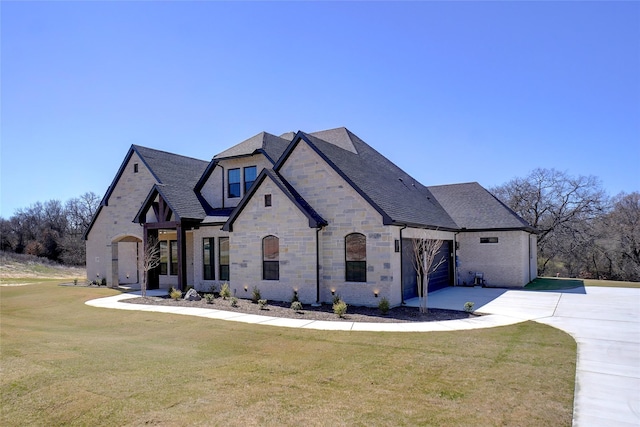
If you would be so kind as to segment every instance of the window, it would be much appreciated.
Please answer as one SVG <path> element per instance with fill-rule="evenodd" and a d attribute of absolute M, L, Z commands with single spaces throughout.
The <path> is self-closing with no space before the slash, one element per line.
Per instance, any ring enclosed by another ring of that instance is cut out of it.
<path fill-rule="evenodd" d="M 498 243 L 498 237 L 481 237 L 480 239 L 480 243 Z"/>
<path fill-rule="evenodd" d="M 250 167 L 245 167 L 244 170 L 244 187 L 245 195 L 255 181 L 257 174 L 257 170 L 256 166 L 252 166 Z"/>
<path fill-rule="evenodd" d="M 168 273 L 168 260 L 167 241 L 163 240 L 162 239 L 159 243 L 160 251 L 160 275 L 167 275 Z"/>
<path fill-rule="evenodd" d="M 134 163 L 134 173 L 138 173 L 139 170 L 138 163 Z"/>
<path fill-rule="evenodd" d="M 220 280 L 229 280 L 229 239 L 226 237 L 219 237 L 219 276 Z"/>
<path fill-rule="evenodd" d="M 173 240 L 169 242 L 170 252 L 170 275 L 178 275 L 178 250 L 177 241 Z"/>
<path fill-rule="evenodd" d="M 230 169 L 228 172 L 228 198 L 236 198 L 241 196 L 240 172 L 239 168 L 234 169 Z"/>
<path fill-rule="evenodd" d="M 272 205 L 272 199 L 271 194 L 266 194 L 265 193 L 264 200 L 265 207 L 271 207 Z"/>
<path fill-rule="evenodd" d="M 352 233 L 345 237 L 346 272 L 346 281 L 351 282 L 366 282 L 366 238 L 363 234 L 357 233 Z"/>
<path fill-rule="evenodd" d="M 268 236 L 263 239 L 263 280 L 279 280 L 279 239 L 274 236 Z"/>
<path fill-rule="evenodd" d="M 208 238 L 203 238 L 203 280 L 215 280 L 214 263 L 214 237 Z"/>

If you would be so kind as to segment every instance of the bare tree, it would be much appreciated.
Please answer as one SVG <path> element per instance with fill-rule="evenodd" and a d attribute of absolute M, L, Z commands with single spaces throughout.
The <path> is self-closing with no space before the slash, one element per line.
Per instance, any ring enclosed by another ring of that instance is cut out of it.
<path fill-rule="evenodd" d="M 428 313 L 428 308 L 427 304 L 429 280 L 431 275 L 447 260 L 443 255 L 438 261 L 436 259 L 444 241 L 439 239 L 428 239 L 425 232 L 418 238 L 412 239 L 413 249 L 413 255 L 412 262 L 418 278 L 418 294 L 420 302 L 420 313 Z"/>
<path fill-rule="evenodd" d="M 143 271 L 143 280 L 141 284 L 141 295 L 146 298 L 148 272 L 152 270 L 160 265 L 160 247 L 158 239 L 154 237 L 148 237 L 145 243 L 143 255 L 140 259 L 140 266 Z"/>
<path fill-rule="evenodd" d="M 557 261 L 564 259 L 563 252 L 567 251 L 566 245 L 567 239 L 579 235 L 581 241 L 588 242 L 594 237 L 586 234 L 590 229 L 586 224 L 604 214 L 607 209 L 607 198 L 598 179 L 593 176 L 582 176 L 574 177 L 556 170 L 539 168 L 532 171 L 527 177 L 514 179 L 505 184 L 491 189 L 492 193 L 540 232 L 538 236 L 539 273 L 544 274 L 546 269 Z"/>

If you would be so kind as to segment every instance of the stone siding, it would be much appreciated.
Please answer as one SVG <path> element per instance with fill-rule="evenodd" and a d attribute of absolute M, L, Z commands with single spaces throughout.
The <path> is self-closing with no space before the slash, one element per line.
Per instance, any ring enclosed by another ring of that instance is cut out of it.
<path fill-rule="evenodd" d="M 87 257 L 87 279 L 92 280 L 105 277 L 110 286 L 118 284 L 117 276 L 114 272 L 112 259 L 114 255 L 111 248 L 118 240 L 131 236 L 143 241 L 143 227 L 132 221 L 152 187 L 157 181 L 134 151 L 125 167 L 121 176 L 115 184 L 107 205 L 103 206 L 87 237 L 86 245 Z M 119 275 L 129 273 L 131 278 L 131 271 L 137 271 L 136 262 L 128 248 L 121 251 L 115 251 L 118 255 Z M 134 164 L 138 164 L 138 173 L 134 173 Z"/>
<path fill-rule="evenodd" d="M 288 180 L 313 208 L 329 223 L 320 233 L 320 299 L 324 302 L 332 301 L 333 291 L 349 304 L 376 306 L 382 297 L 386 297 L 393 306 L 401 303 L 400 269 L 400 254 L 394 252 L 394 240 L 399 238 L 399 227 L 383 225 L 381 215 L 311 148 L 302 140 L 292 152 L 280 170 L 283 177 Z M 366 236 L 367 282 L 346 282 L 345 261 L 345 237 L 351 233 L 360 233 Z M 379 298 L 375 298 L 374 292 L 379 293 Z"/>
<path fill-rule="evenodd" d="M 507 287 L 522 287 L 530 281 L 530 267 L 532 255 L 530 253 L 530 233 L 523 231 L 496 231 L 460 233 L 458 236 L 459 248 L 457 252 L 458 258 L 458 277 L 460 282 L 473 283 L 474 272 L 482 272 L 488 286 Z M 486 237 L 498 237 L 498 243 L 480 243 L 480 239 Z"/>

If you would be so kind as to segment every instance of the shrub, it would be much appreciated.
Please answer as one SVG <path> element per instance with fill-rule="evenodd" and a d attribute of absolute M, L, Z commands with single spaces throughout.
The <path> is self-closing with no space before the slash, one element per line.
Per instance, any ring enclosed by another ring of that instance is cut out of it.
<path fill-rule="evenodd" d="M 383 297 L 380 301 L 378 305 L 378 308 L 380 312 L 384 315 L 386 315 L 388 312 L 390 308 L 390 305 L 388 299 L 385 297 Z"/>
<path fill-rule="evenodd" d="M 268 301 L 267 299 L 260 299 L 259 298 L 258 303 L 260 310 L 265 310 L 267 305 Z"/>
<path fill-rule="evenodd" d="M 339 295 L 337 294 L 336 293 L 333 297 L 333 299 L 332 303 L 335 304 L 341 301 L 341 299 Z"/>
<path fill-rule="evenodd" d="M 297 301 L 293 301 L 291 304 L 291 309 L 297 312 L 302 312 L 303 308 L 303 306 L 301 302 Z"/>
<path fill-rule="evenodd" d="M 347 311 L 347 307 L 348 307 L 346 303 L 340 299 L 335 303 L 333 305 L 333 310 L 336 315 L 341 318 L 343 318 Z"/>
<path fill-rule="evenodd" d="M 228 283 L 225 282 L 222 286 L 221 290 L 220 291 L 220 296 L 225 300 L 231 296 L 231 292 Z"/>
<path fill-rule="evenodd" d="M 298 302 L 299 302 L 299 299 L 297 291 L 294 290 L 293 293 L 293 295 L 291 299 L 291 303 Z"/>
<path fill-rule="evenodd" d="M 104 278 L 101 279 L 100 286 L 105 286 L 105 287 L 107 286 L 107 282 L 106 278 L 102 277 Z"/>
<path fill-rule="evenodd" d="M 181 298 L 182 296 L 182 292 L 172 287 L 171 288 L 169 295 L 172 299 L 177 300 Z"/>
<path fill-rule="evenodd" d="M 210 293 L 208 293 L 204 295 L 206 302 L 206 303 L 211 304 L 215 303 L 214 302 L 215 296 L 212 294 Z"/>
<path fill-rule="evenodd" d="M 233 307 L 237 307 L 238 305 L 238 298 L 236 297 L 232 297 L 231 300 L 231 306 Z"/>
<path fill-rule="evenodd" d="M 475 302 L 466 302 L 464 305 L 464 311 L 469 313 L 473 311 L 474 303 Z"/>
<path fill-rule="evenodd" d="M 259 288 L 256 286 L 255 285 L 252 291 L 252 302 L 254 303 L 258 303 L 261 298 L 261 294 Z"/>
<path fill-rule="evenodd" d="M 78 279 L 74 279 L 73 282 L 73 283 L 75 287 L 78 283 Z"/>

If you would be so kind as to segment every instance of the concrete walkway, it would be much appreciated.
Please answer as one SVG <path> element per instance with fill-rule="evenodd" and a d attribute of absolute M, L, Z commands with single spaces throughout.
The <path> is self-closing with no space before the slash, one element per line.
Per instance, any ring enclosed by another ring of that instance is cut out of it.
<path fill-rule="evenodd" d="M 461 310 L 465 302 L 472 301 L 477 312 L 489 314 L 478 318 L 437 322 L 387 323 L 370 323 L 315 321 L 243 314 L 213 309 L 127 304 L 119 301 L 139 296 L 139 292 L 122 294 L 86 302 L 91 306 L 109 308 L 170 313 L 274 326 L 329 330 L 411 332 L 446 331 L 504 326 L 530 320 L 550 325 L 571 334 L 578 343 L 578 353 L 573 422 L 573 426 L 640 426 L 640 289 L 586 287 L 563 292 L 539 292 L 498 289 L 451 287 L 429 294 L 429 307 Z M 166 294 L 166 291 L 149 291 L 148 295 Z M 418 301 L 407 301 L 411 306 Z"/>

